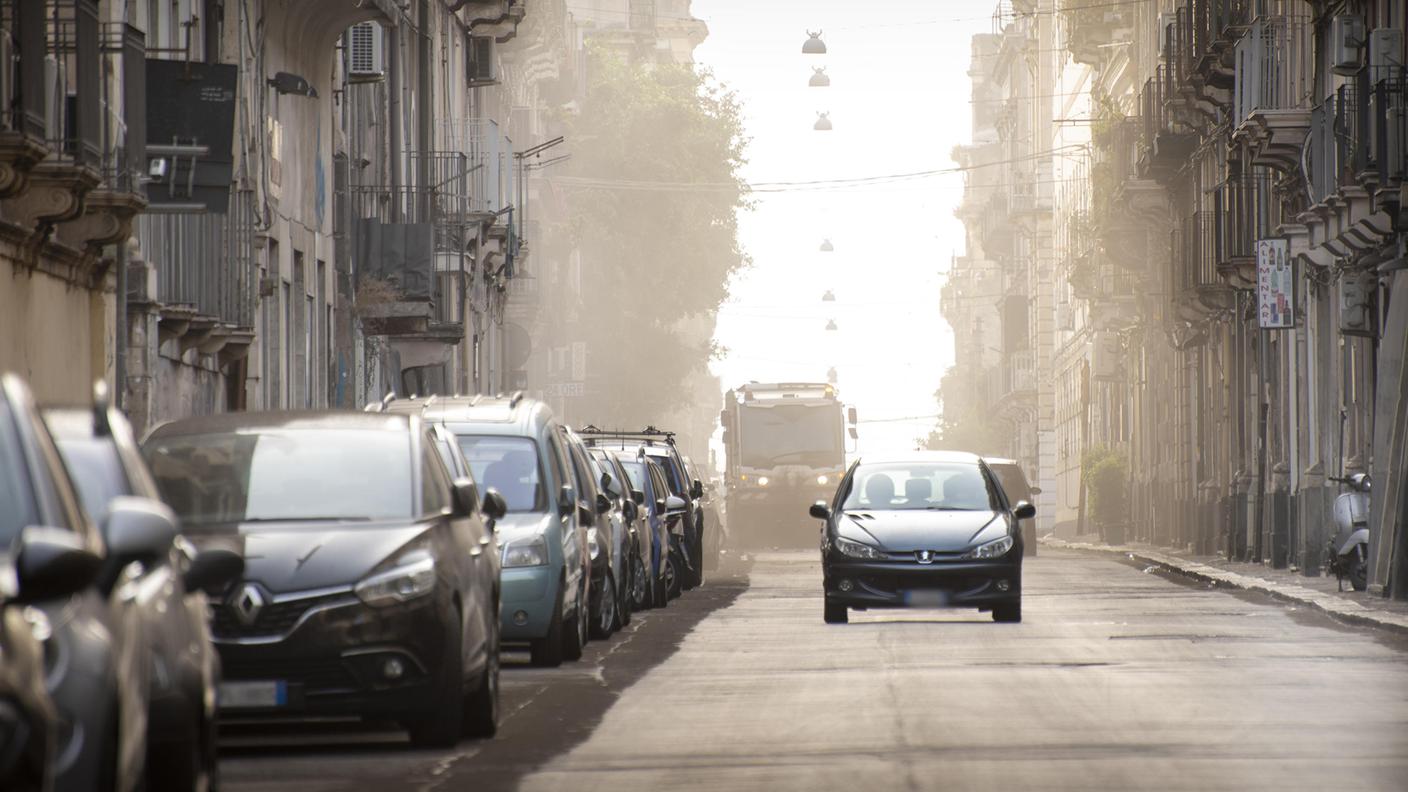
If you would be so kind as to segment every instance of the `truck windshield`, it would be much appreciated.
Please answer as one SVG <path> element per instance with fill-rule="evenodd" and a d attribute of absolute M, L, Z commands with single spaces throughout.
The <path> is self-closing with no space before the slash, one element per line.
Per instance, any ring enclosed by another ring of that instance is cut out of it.
<path fill-rule="evenodd" d="M 739 435 L 740 461 L 743 467 L 768 468 L 780 465 L 802 465 L 812 467 L 840 467 L 843 463 L 841 412 L 835 403 L 787 404 L 772 406 L 744 406 L 739 409 L 740 429 Z"/>

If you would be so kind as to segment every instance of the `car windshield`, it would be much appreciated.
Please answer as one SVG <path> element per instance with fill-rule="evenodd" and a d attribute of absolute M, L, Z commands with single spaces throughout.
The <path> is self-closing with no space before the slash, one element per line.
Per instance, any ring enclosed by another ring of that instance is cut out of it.
<path fill-rule="evenodd" d="M 462 451 L 470 466 L 472 474 L 481 487 L 496 489 L 504 498 L 509 512 L 540 512 L 546 510 L 546 499 L 540 473 L 540 461 L 535 443 L 529 437 L 460 435 L 458 439 Z"/>
<path fill-rule="evenodd" d="M 35 521 L 33 510 L 33 499 L 28 495 L 18 442 L 11 420 L 11 414 L 7 404 L 0 402 L 0 546 L 8 547 L 22 529 Z"/>
<path fill-rule="evenodd" d="M 999 508 L 996 498 L 977 463 L 947 462 L 900 462 L 869 465 L 863 465 L 855 472 L 843 508 L 847 510 L 907 510 L 994 511 Z"/>
<path fill-rule="evenodd" d="M 769 468 L 780 465 L 799 465 L 815 467 L 840 466 L 844 454 L 841 412 L 836 403 L 806 404 L 754 404 L 739 409 L 740 422 L 737 442 L 741 451 L 741 464 L 746 467 Z"/>
<path fill-rule="evenodd" d="M 412 518 L 414 507 L 410 437 L 404 431 L 272 428 L 203 435 L 181 435 L 152 439 L 143 450 L 164 499 L 181 517 L 186 527 L 253 521 L 352 520 Z"/>
<path fill-rule="evenodd" d="M 123 470 L 115 448 L 111 443 L 100 440 L 56 440 L 63 461 L 77 490 L 84 509 L 93 520 L 100 521 L 106 513 L 108 504 L 116 497 L 131 494 L 131 487 Z"/>

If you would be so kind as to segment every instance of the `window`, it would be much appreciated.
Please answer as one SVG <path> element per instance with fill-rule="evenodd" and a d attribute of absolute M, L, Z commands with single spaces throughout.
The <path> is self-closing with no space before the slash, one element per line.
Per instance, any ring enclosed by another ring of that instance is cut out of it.
<path fill-rule="evenodd" d="M 485 489 L 494 488 L 504 497 L 509 512 L 541 512 L 547 509 L 547 500 L 542 482 L 537 448 L 532 440 L 524 437 L 505 436 L 460 435 L 458 439 L 463 454 L 469 464 L 475 480 Z"/>
<path fill-rule="evenodd" d="M 971 511 L 998 511 L 1001 507 L 996 495 L 977 463 L 947 462 L 916 462 L 865 465 L 856 471 L 852 488 L 844 504 L 844 509 Z"/>
<path fill-rule="evenodd" d="M 435 449 L 435 440 L 428 435 L 424 435 L 422 443 L 421 486 L 422 492 L 422 512 L 426 515 L 434 515 L 448 510 L 450 506 L 450 482 L 443 463 Z"/>
<path fill-rule="evenodd" d="M 38 521 L 24 468 L 16 434 L 14 430 L 9 406 L 0 400 L 0 544 L 8 547 L 22 529 Z"/>

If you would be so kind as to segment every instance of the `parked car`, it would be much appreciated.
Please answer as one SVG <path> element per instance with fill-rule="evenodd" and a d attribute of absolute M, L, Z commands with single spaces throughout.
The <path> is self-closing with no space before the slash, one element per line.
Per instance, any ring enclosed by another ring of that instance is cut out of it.
<path fill-rule="evenodd" d="M 596 534 L 592 573 L 591 599 L 593 616 L 592 633 L 594 638 L 604 639 L 630 621 L 632 605 L 629 594 L 630 573 L 629 528 L 622 503 L 608 495 L 604 487 L 609 477 L 573 431 L 564 427 L 562 431 L 578 478 L 578 492 L 584 519 L 589 516 L 595 518 Z"/>
<path fill-rule="evenodd" d="M 53 788 L 54 750 L 57 726 L 57 713 L 45 685 L 43 640 L 50 627 L 40 611 L 24 606 L 17 569 L 7 552 L 0 555 L 0 788 L 17 792 L 45 792 Z M 0 503 L 9 505 L 19 492 L 18 465 L 11 457 L 13 449 L 0 446 Z M 6 523 L 16 513 L 7 508 L 0 511 L 0 534 L 20 534 L 25 527 Z M 70 584 L 79 589 L 89 583 L 79 580 Z M 5 427 L 0 426 L 0 443 L 5 440 Z M 97 559 L 93 558 L 93 567 L 96 572 Z"/>
<path fill-rule="evenodd" d="M 640 493 L 633 479 L 614 452 L 597 448 L 590 451 L 591 455 L 605 474 L 603 489 L 608 496 L 619 503 L 627 526 L 626 544 L 628 548 L 628 594 L 632 610 L 641 610 L 650 606 L 652 590 L 652 551 L 656 541 L 652 535 L 648 511 L 644 504 L 644 495 Z"/>
<path fill-rule="evenodd" d="M 502 549 L 502 639 L 509 644 L 528 644 L 533 664 L 550 667 L 580 658 L 589 636 L 589 605 L 590 561 L 586 535 L 590 522 L 581 518 L 572 466 L 555 419 L 548 405 L 516 394 L 508 397 L 432 397 L 421 399 L 390 399 L 375 409 L 423 414 L 427 421 L 443 424 L 455 437 L 478 482 L 497 489 L 504 497 L 508 514 L 498 522 L 498 536 Z"/>
<path fill-rule="evenodd" d="M 225 672 L 218 703 L 223 717 L 293 718 L 349 716 L 398 720 L 418 746 L 452 746 L 463 736 L 493 736 L 498 720 L 500 574 L 498 559 L 492 549 L 494 522 L 504 514 L 503 498 L 490 490 L 481 499 L 474 481 L 451 478 L 419 416 L 332 412 L 234 413 L 165 423 L 150 434 L 142 448 L 162 494 L 180 516 L 188 536 L 201 545 L 239 548 L 247 565 L 242 579 L 213 608 L 212 628 Z"/>
<path fill-rule="evenodd" d="M 137 628 L 143 603 L 116 592 L 118 587 L 104 584 L 100 570 L 126 570 L 130 563 L 164 557 L 177 533 L 167 511 L 158 504 L 124 499 L 109 506 L 99 530 L 85 513 L 58 450 L 25 385 L 17 376 L 0 375 L 0 452 L 4 470 L 18 473 L 0 516 L 0 547 L 19 543 L 15 558 L 21 600 L 37 609 L 48 623 L 46 689 L 57 710 L 54 776 L 56 790 L 133 790 L 141 785 L 146 754 L 147 678 L 146 650 Z"/>
<path fill-rule="evenodd" d="M 1035 503 L 1035 497 L 1041 493 L 1041 489 L 1030 485 L 1022 468 L 1016 460 L 992 458 L 988 457 L 984 460 L 1000 484 L 1009 502 L 1022 502 Z M 1023 539 L 1024 556 L 1033 556 L 1037 554 L 1036 524 L 1034 519 L 1028 518 L 1020 521 Z"/>
<path fill-rule="evenodd" d="M 76 486 L 84 509 L 94 521 L 102 523 L 113 506 L 140 504 L 153 512 L 154 524 L 173 535 L 164 554 L 145 556 L 141 563 L 119 568 L 120 558 L 109 559 L 99 576 L 100 586 L 133 603 L 133 619 L 124 625 L 127 639 L 146 649 L 140 663 L 163 671 L 147 676 L 146 783 L 151 790 L 190 790 L 218 786 L 216 710 L 214 705 L 220 672 L 207 621 L 208 602 L 203 590 L 221 590 L 241 575 L 244 559 L 226 548 L 214 548 L 198 553 L 193 545 L 175 533 L 176 517 L 163 505 L 126 418 L 107 401 L 105 388 L 98 388 L 92 408 L 48 408 L 42 414 Z"/>
<path fill-rule="evenodd" d="M 1035 508 L 1027 502 L 1009 503 L 994 475 L 979 456 L 954 452 L 917 452 L 903 456 L 857 460 L 843 477 L 831 504 L 819 501 L 809 509 L 812 517 L 824 521 L 821 541 L 825 622 L 846 623 L 849 609 L 931 606 L 975 607 L 1001 622 L 1021 622 L 1022 537 L 1017 522 L 1034 516 Z"/>

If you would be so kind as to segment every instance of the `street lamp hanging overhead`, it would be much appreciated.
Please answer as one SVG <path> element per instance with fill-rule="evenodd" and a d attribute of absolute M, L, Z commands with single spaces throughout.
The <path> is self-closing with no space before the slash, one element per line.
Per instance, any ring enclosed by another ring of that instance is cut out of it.
<path fill-rule="evenodd" d="M 824 239 L 820 246 L 820 252 L 830 252 L 834 251 L 834 247 L 832 243 L 829 239 Z"/>
<path fill-rule="evenodd" d="M 826 46 L 820 37 L 823 31 L 814 32 L 808 31 L 809 38 L 805 41 L 802 47 L 802 53 L 814 55 L 819 54 L 826 54 L 827 50 Z"/>
<path fill-rule="evenodd" d="M 836 299 L 832 290 L 827 290 L 822 296 L 821 300 L 825 302 L 834 302 Z"/>
<path fill-rule="evenodd" d="M 814 72 L 809 81 L 809 87 L 829 87 L 831 83 L 829 76 L 826 73 L 825 67 L 813 67 Z"/>
<path fill-rule="evenodd" d="M 829 119 L 829 113 L 825 112 L 819 112 L 817 121 L 814 124 L 814 130 L 821 131 L 830 131 L 833 129 L 831 121 Z"/>
<path fill-rule="evenodd" d="M 836 322 L 833 320 L 829 320 L 827 324 L 825 329 L 828 331 L 837 331 L 838 329 Z"/>

